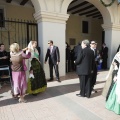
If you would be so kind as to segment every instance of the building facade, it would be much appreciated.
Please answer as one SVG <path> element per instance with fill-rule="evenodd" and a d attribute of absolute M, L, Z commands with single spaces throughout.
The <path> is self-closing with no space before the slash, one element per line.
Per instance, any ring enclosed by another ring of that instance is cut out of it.
<path fill-rule="evenodd" d="M 109 48 L 108 59 L 108 66 L 109 66 L 120 42 L 120 5 L 118 5 L 118 1 L 116 0 L 112 6 L 108 7 L 103 6 L 99 0 L 80 0 L 83 2 L 87 2 L 94 6 L 100 13 L 102 17 L 102 19 L 95 19 L 92 17 L 81 16 L 77 14 L 73 15 L 69 13 L 70 9 L 73 10 L 75 4 L 78 5 L 77 0 L 65 0 L 33 0 L 29 1 L 30 3 L 23 6 L 21 5 L 26 2 L 24 1 L 26 0 L 1 0 L 0 3 L 0 8 L 4 10 L 4 14 L 5 18 L 20 19 L 25 20 L 36 21 L 37 25 L 38 34 L 38 38 L 36 36 L 34 39 L 38 39 L 38 43 L 38 44 L 41 49 L 41 54 L 40 58 L 46 74 L 47 79 L 49 76 L 49 68 L 48 64 L 44 64 L 44 60 L 48 45 L 48 40 L 52 40 L 54 41 L 54 45 L 58 46 L 60 50 L 60 64 L 59 66 L 60 76 L 64 76 L 66 74 L 65 67 L 65 42 L 70 42 L 70 40 L 75 40 L 76 45 L 78 41 L 82 41 L 83 39 L 96 40 L 98 43 L 98 47 L 100 50 L 103 38 L 102 35 L 103 30 L 105 34 L 104 39 L 104 41 L 108 47 Z M 82 22 L 84 21 L 88 21 L 89 25 L 89 34 L 86 34 L 82 33 Z M 6 36 L 3 32 L 7 31 L 3 28 L 1 28 L 2 33 L 0 38 L 3 39 L 3 34 Z M 107 3 L 109 3 L 109 0 L 103 0 Z M 81 8 L 76 8 L 79 9 L 84 10 L 84 6 Z M 28 39 L 33 39 L 32 36 Z M 30 32 L 32 33 L 35 31 L 33 30 Z M 92 9 L 87 6 L 87 8 Z M 13 38 L 11 38 L 13 41 L 14 42 Z M 4 41 L 5 43 L 8 41 Z M 20 2 L 20 4 L 17 3 Z M 15 36 L 14 33 L 13 36 Z"/>

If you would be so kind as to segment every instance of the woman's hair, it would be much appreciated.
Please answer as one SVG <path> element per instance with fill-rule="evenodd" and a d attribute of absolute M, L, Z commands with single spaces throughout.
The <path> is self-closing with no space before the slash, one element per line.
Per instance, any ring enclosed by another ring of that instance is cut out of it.
<path fill-rule="evenodd" d="M 31 44 L 37 43 L 37 41 L 35 40 L 30 41 L 33 43 Z"/>
<path fill-rule="evenodd" d="M 14 52 L 19 52 L 19 44 L 18 43 L 14 43 L 10 45 L 10 52 L 16 53 Z"/>
<path fill-rule="evenodd" d="M 114 61 L 116 64 L 119 69 L 119 62 L 115 59 Z"/>

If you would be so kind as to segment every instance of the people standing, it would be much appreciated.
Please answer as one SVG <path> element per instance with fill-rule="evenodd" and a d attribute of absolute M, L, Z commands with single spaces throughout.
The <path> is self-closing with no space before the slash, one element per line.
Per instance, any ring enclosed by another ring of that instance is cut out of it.
<path fill-rule="evenodd" d="M 102 68 L 106 70 L 107 69 L 107 65 L 108 53 L 108 48 L 104 42 L 102 45 L 103 49 L 102 47 L 102 60 L 103 60 L 102 64 Z"/>
<path fill-rule="evenodd" d="M 29 48 L 28 50 L 28 54 L 26 54 L 22 51 L 20 51 L 19 44 L 15 43 L 14 43 L 10 45 L 10 57 L 11 57 L 10 59 L 12 63 L 11 67 L 12 71 L 13 88 L 13 91 L 14 97 L 17 97 L 17 95 L 20 95 L 19 102 L 26 102 L 26 100 L 24 98 L 27 88 L 26 77 L 26 73 L 24 72 L 28 69 L 27 68 L 25 64 L 25 59 L 26 59 L 30 58 L 31 54 Z"/>
<path fill-rule="evenodd" d="M 92 90 L 96 92 L 98 92 L 94 90 L 94 86 L 96 82 L 97 76 L 97 51 L 96 46 L 97 48 L 97 43 L 95 41 L 91 41 L 90 47 L 91 49 L 94 53 L 94 62 L 93 73 L 91 75 L 91 82 Z"/>
<path fill-rule="evenodd" d="M 58 68 L 60 60 L 60 56 L 59 49 L 58 47 L 53 45 L 53 41 L 51 40 L 48 41 L 49 46 L 47 50 L 47 52 L 45 58 L 45 65 L 49 57 L 49 65 L 50 73 L 50 77 L 49 81 L 52 81 L 53 79 L 53 66 L 55 71 L 56 76 L 56 80 L 59 82 L 61 82 L 60 78 L 59 77 L 59 72 Z"/>
<path fill-rule="evenodd" d="M 0 45 L 0 66 L 7 65 L 9 65 L 9 57 L 8 53 L 5 49 L 5 45 L 3 43 L 1 44 Z"/>
<path fill-rule="evenodd" d="M 5 50 L 5 45 L 2 43 L 0 44 L 0 65 L 1 67 L 9 66 L 10 65 L 10 60 L 9 60 L 10 57 L 7 51 Z M 7 78 L 8 77 L 8 71 L 5 70 L 3 70 L 0 72 L 0 76 L 1 76 L 0 81 L 1 83 L 4 83 L 4 82 L 6 83 L 6 80 L 9 80 Z M 4 79 L 1 79 L 1 78 L 4 78 Z M 2 86 L 0 85 L 0 86 Z M 0 88 L 1 88 L 1 87 Z"/>
<path fill-rule="evenodd" d="M 80 42 L 75 46 L 74 51 L 74 60 L 78 59 L 77 58 L 78 53 L 82 50 L 81 43 Z"/>
<path fill-rule="evenodd" d="M 82 50 L 81 43 L 79 41 L 78 44 L 75 46 L 74 51 L 74 60 L 76 60 L 79 52 Z M 74 65 L 75 67 L 75 71 L 76 69 L 76 65 Z"/>
<path fill-rule="evenodd" d="M 79 96 L 84 97 L 85 97 L 85 96 L 89 98 L 90 98 L 91 92 L 91 88 L 92 90 L 91 85 L 91 74 L 93 69 L 94 55 L 93 51 L 89 48 L 89 40 L 83 40 L 81 45 L 82 47 L 82 51 L 78 52 L 77 59 L 75 61 L 76 67 L 76 71 L 79 77 L 80 83 L 80 93 L 75 95 Z"/>
<path fill-rule="evenodd" d="M 70 65 L 71 61 L 71 59 L 70 61 L 71 57 L 70 52 L 70 48 L 68 44 L 66 44 L 66 72 L 70 72 L 71 64 Z"/>
<path fill-rule="evenodd" d="M 29 42 L 31 43 L 28 44 L 28 48 L 29 48 L 31 53 L 31 57 L 29 58 L 27 62 L 28 70 L 27 75 L 28 73 L 28 86 L 27 93 L 34 95 L 38 95 L 37 94 L 46 90 L 47 84 L 46 80 L 45 73 L 39 60 L 39 54 L 37 48 L 36 50 L 37 45 L 37 41 L 33 41 L 35 40 Z"/>

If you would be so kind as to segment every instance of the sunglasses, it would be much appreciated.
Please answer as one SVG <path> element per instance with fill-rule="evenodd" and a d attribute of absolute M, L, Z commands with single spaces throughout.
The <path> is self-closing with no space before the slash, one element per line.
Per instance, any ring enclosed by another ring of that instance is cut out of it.
<path fill-rule="evenodd" d="M 98 44 L 96 43 L 90 43 L 93 44 Z"/>

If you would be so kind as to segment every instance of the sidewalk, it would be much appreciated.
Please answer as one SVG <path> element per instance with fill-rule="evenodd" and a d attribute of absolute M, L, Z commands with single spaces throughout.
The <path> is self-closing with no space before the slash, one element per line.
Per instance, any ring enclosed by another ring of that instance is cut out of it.
<path fill-rule="evenodd" d="M 101 96 L 101 94 L 105 81 L 104 79 L 108 71 L 103 71 L 105 72 L 100 72 L 98 73 L 97 84 L 95 85 L 95 89 L 99 92 L 97 93 L 92 93 L 92 94 L 91 98 L 87 98 L 77 97 L 75 93 L 79 93 L 79 80 L 76 74 L 74 73 L 70 73 L 60 79 L 62 79 L 62 82 L 60 83 L 56 81 L 50 82 L 48 82 L 48 86 L 47 90 L 43 93 L 38 94 L 40 95 L 34 96 L 30 95 L 26 96 L 27 102 L 28 103 L 18 103 L 18 101 L 13 99 L 10 94 L 10 86 L 3 86 L 5 87 L 0 90 L 0 120 L 120 120 L 120 116 L 112 112 L 105 109 L 105 98 Z"/>

